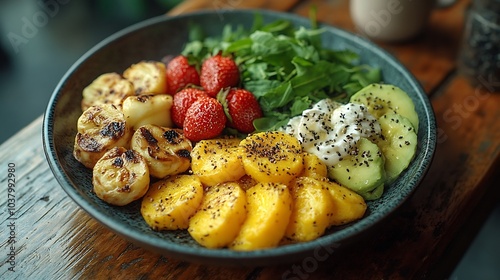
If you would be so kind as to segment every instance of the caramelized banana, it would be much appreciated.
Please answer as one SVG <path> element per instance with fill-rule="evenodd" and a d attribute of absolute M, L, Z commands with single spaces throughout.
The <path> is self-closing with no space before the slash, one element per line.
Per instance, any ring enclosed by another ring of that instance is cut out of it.
<path fill-rule="evenodd" d="M 182 130 L 162 127 L 154 125 L 144 125 L 136 130 L 132 138 L 131 147 L 144 157 L 148 165 L 151 176 L 158 178 L 163 178 L 169 175 L 178 174 L 184 172 L 189 168 L 191 159 L 190 155 L 192 148 L 192 143 L 182 134 Z"/>
<path fill-rule="evenodd" d="M 97 196 L 104 201 L 110 204 L 120 206 L 126 205 L 144 196 L 148 190 L 150 181 L 149 172 L 146 162 L 142 156 L 133 150 L 128 150 L 122 147 L 115 147 L 104 154 L 95 165 L 93 169 L 93 189 Z"/>
<path fill-rule="evenodd" d="M 170 111 L 173 100 L 171 95 L 163 94 L 156 95 L 150 95 L 128 96 L 123 102 L 122 109 L 127 121 L 133 128 L 135 130 L 143 125 L 150 124 L 166 127 L 173 127 L 173 123 L 171 118 Z"/>
<path fill-rule="evenodd" d="M 167 89 L 166 74 L 166 68 L 164 64 L 160 62 L 152 61 L 143 61 L 132 65 L 124 71 L 123 76 L 127 79 L 133 83 L 135 90 L 135 94 L 139 95 L 142 94 L 166 94 Z"/>
<path fill-rule="evenodd" d="M 109 150 L 115 147 L 128 147 L 132 132 L 125 120 L 125 116 L 116 106 L 107 104 L 92 106 L 83 112 L 78 120 L 77 127 L 77 133 L 75 140 L 73 154 L 76 159 L 88 168 L 93 168 L 97 161 Z"/>
<path fill-rule="evenodd" d="M 82 111 L 84 111 L 93 105 L 112 104 L 116 106 L 120 106 L 125 98 L 134 94 L 134 88 L 133 83 L 116 73 L 107 73 L 101 75 L 83 90 L 83 98 L 81 104 Z"/>

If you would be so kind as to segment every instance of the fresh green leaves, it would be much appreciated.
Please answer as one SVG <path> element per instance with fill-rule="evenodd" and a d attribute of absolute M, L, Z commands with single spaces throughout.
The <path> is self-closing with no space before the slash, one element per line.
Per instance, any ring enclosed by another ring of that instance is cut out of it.
<path fill-rule="evenodd" d="M 264 117 L 253 122 L 257 131 L 274 130 L 286 124 L 291 117 L 298 115 L 313 104 L 324 98 L 332 98 L 343 103 L 348 102 L 350 96 L 371 83 L 380 82 L 381 78 L 380 69 L 365 65 L 358 65 L 359 56 L 351 50 L 332 50 L 323 47 L 321 37 L 324 30 L 320 28 L 316 28 L 317 24 L 312 17 L 312 28 L 300 27 L 296 29 L 290 21 L 278 20 L 264 25 L 261 15 L 257 15 L 253 26 L 250 30 L 246 30 L 240 26 L 235 27 L 227 24 L 220 37 L 203 37 L 200 27 L 191 27 L 190 41 L 185 47 L 182 53 L 188 57 L 190 61 L 199 65 L 207 57 L 217 53 L 233 56 L 240 69 L 241 86 L 250 91 L 257 97 L 264 113 Z"/>

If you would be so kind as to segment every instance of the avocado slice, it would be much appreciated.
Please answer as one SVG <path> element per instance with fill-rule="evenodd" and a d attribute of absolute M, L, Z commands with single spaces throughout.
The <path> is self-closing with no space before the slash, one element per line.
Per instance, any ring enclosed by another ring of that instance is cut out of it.
<path fill-rule="evenodd" d="M 381 84 L 375 83 L 369 85 L 352 95 L 349 102 L 366 105 L 370 113 L 377 118 L 389 113 L 396 113 L 408 119 L 416 130 L 418 131 L 419 120 L 412 100 L 407 93 L 400 88 L 396 86 L 388 84 Z"/>
<path fill-rule="evenodd" d="M 410 121 L 406 118 L 398 114 L 386 114 L 378 119 L 381 129 L 381 136 L 376 143 L 379 147 L 383 154 L 385 159 L 385 169 L 387 177 L 387 183 L 392 183 L 400 174 L 404 170 L 408 167 L 416 152 L 417 144 L 417 134 Z"/>
<path fill-rule="evenodd" d="M 336 164 L 328 168 L 328 174 L 330 178 L 336 181 L 340 184 L 354 191 L 368 200 L 378 199 L 382 194 L 385 181 L 385 171 L 384 167 L 385 161 L 381 151 L 378 146 L 366 138 L 361 137 L 354 148 L 347 157 L 344 158 Z"/>

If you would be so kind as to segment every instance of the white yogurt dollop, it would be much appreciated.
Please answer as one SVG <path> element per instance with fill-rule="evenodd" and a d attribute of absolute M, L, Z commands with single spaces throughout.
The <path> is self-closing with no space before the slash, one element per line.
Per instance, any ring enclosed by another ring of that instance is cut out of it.
<path fill-rule="evenodd" d="M 285 127 L 284 131 L 296 137 L 301 143 L 304 151 L 314 154 L 329 166 L 333 166 L 349 154 L 361 137 L 369 138 L 380 134 L 381 130 L 380 126 L 376 118 L 368 112 L 366 106 L 352 103 L 342 104 L 336 102 L 329 99 L 324 99 L 314 105 L 311 109 L 305 110 L 302 114 L 291 119 Z"/>

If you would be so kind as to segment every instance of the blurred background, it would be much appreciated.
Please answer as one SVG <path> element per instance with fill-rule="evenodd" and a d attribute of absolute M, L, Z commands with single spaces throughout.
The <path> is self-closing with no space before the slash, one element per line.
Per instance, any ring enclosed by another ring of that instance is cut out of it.
<path fill-rule="evenodd" d="M 2 143 L 24 126 L 43 114 L 52 93 L 60 79 L 76 60 L 93 46 L 115 32 L 130 25 L 148 18 L 164 14 L 182 0 L 106 0 L 102 1 L 96 0 L 85 1 L 79 0 L 1 0 L 0 5 L 0 116 L 4 124 L 0 130 L 0 143 Z"/>
<path fill-rule="evenodd" d="M 183 0 L 87 0 L 0 0 L 0 118 L 3 124 L 0 130 L 0 144 L 24 127 L 43 114 L 52 93 L 61 78 L 76 60 L 97 43 L 125 27 L 151 17 L 161 15 Z M 500 279 L 500 243 L 497 237 L 500 232 L 500 207 L 497 207 L 485 224 L 450 279 Z"/>

